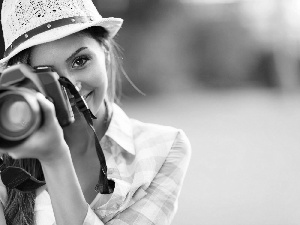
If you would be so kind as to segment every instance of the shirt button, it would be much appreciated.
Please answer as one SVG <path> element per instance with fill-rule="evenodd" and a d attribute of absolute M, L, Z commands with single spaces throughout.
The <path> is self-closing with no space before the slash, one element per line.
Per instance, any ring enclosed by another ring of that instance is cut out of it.
<path fill-rule="evenodd" d="M 117 203 L 113 205 L 113 209 L 118 209 L 120 206 L 121 205 Z"/>

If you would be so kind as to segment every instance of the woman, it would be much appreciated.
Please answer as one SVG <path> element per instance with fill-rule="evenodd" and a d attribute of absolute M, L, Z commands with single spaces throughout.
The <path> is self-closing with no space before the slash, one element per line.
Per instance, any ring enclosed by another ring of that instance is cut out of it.
<path fill-rule="evenodd" d="M 39 188 L 28 193 L 15 189 L 6 188 L 0 181 L 0 224 L 30 224 L 45 225 L 86 224 L 90 225 L 111 224 L 170 224 L 176 210 L 178 197 L 190 158 L 190 144 L 184 133 L 178 129 L 151 124 L 146 124 L 129 118 L 114 102 L 117 89 L 115 85 L 119 58 L 116 54 L 116 47 L 113 38 L 122 25 L 122 19 L 114 18 L 102 18 L 90 0 L 49 0 L 39 1 L 3 0 L 1 19 L 6 49 L 4 58 L 0 62 L 2 69 L 21 62 L 29 65 L 33 68 L 50 67 L 61 76 L 69 79 L 85 100 L 92 114 L 98 118 L 94 120 L 94 127 L 106 160 L 108 170 L 102 173 L 108 180 L 109 191 L 99 193 L 99 188 L 95 188 L 103 167 L 99 162 L 99 151 L 93 132 L 79 111 L 74 110 L 75 122 L 67 127 L 61 128 L 55 115 L 54 105 L 39 92 L 36 97 L 44 115 L 44 123 L 25 142 L 10 149 L 1 148 L 5 165 L 16 165 L 25 169 L 35 178 L 45 180 L 46 184 Z"/>

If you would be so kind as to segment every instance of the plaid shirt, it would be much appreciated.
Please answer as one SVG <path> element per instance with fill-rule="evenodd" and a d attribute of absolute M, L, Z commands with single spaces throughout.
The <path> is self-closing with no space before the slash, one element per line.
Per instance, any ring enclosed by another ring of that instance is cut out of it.
<path fill-rule="evenodd" d="M 100 142 L 106 158 L 108 169 L 108 178 L 115 180 L 115 189 L 113 194 L 109 195 L 104 195 L 98 194 L 94 200 L 90 205 L 83 225 L 101 225 L 105 224 L 110 225 L 123 225 L 136 224 L 141 225 L 164 224 L 170 224 L 176 211 L 178 198 L 187 169 L 190 158 L 191 150 L 190 144 L 183 131 L 170 127 L 156 125 L 143 123 L 136 120 L 130 119 L 125 114 L 115 103 L 112 108 L 113 112 L 110 124 L 106 133 Z M 36 225 L 51 225 L 55 224 L 54 217 L 48 192 L 44 191 L 37 195 L 35 210 L 36 220 Z"/>

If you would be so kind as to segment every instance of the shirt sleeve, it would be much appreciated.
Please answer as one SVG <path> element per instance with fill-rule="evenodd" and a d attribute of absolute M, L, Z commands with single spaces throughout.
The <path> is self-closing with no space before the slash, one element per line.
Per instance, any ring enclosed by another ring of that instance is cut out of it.
<path fill-rule="evenodd" d="M 8 197 L 7 194 L 7 190 L 5 186 L 2 182 L 1 177 L 0 178 L 0 203 L 4 206 L 6 205 L 7 197 Z"/>
<path fill-rule="evenodd" d="M 167 157 L 166 160 L 156 176 L 153 180 L 149 187 L 145 190 L 147 194 L 128 208 L 114 217 L 114 218 L 107 223 L 107 225 L 137 225 L 141 224 L 156 225 L 163 225 L 170 224 L 177 209 L 177 202 L 190 159 L 191 153 L 191 147 L 189 141 L 184 133 L 180 131 L 177 136 Z"/>
<path fill-rule="evenodd" d="M 0 178 L 0 224 L 6 224 L 4 213 L 4 206 L 6 205 L 7 199 L 8 195 L 7 197 L 7 190 L 5 186 L 2 182 L 1 177 Z"/>
<path fill-rule="evenodd" d="M 35 224 L 38 225 L 56 225 L 54 213 L 52 208 L 50 196 L 43 186 L 37 190 L 37 195 L 35 203 Z M 103 225 L 103 223 L 97 216 L 93 211 L 89 205 L 88 208 L 87 214 L 83 223 L 83 225 Z"/>
<path fill-rule="evenodd" d="M 93 211 L 90 206 L 89 208 L 88 206 L 88 211 L 85 219 L 83 225 L 104 225 L 104 224 L 97 216 Z"/>

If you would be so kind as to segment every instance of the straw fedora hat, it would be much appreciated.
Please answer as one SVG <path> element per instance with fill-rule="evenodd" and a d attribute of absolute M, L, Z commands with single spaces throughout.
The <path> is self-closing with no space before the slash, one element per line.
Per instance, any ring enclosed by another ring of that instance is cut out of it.
<path fill-rule="evenodd" d="M 36 45 L 56 40 L 93 26 L 100 26 L 104 28 L 108 31 L 110 37 L 114 37 L 120 28 L 123 22 L 122 18 L 115 18 L 111 17 L 107 18 L 103 18 L 99 13 L 91 0 L 8 0 L 4 0 L 2 5 L 1 18 L 5 47 L 4 58 L 0 60 L 0 71 L 2 71 L 6 66 L 10 58 L 11 58 L 23 50 Z"/>

